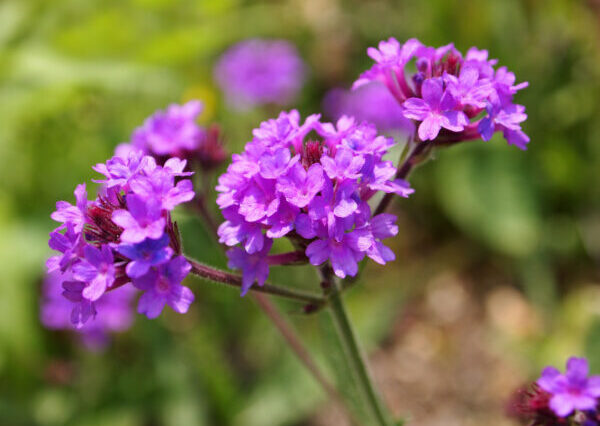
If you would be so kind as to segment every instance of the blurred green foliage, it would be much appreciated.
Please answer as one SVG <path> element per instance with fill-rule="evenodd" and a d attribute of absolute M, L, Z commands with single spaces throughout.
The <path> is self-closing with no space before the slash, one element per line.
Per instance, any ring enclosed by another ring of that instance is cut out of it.
<path fill-rule="evenodd" d="M 531 341 L 504 343 L 533 375 L 542 362 L 561 362 L 567 354 L 587 352 L 600 372 L 600 328 L 597 308 L 581 309 L 586 293 L 576 289 L 598 279 L 597 264 L 600 256 L 600 35 L 598 3 L 592 0 L 420 1 L 307 0 L 263 1 L 218 0 L 2 0 L 0 12 L 0 425 L 300 425 L 326 397 L 283 345 L 277 333 L 249 300 L 240 300 L 237 294 L 199 282 L 191 283 L 198 299 L 189 315 L 181 316 L 169 312 L 156 322 L 139 317 L 132 331 L 118 336 L 106 353 L 88 353 L 66 334 L 44 331 L 37 321 L 37 301 L 50 222 L 49 215 L 57 199 L 71 199 L 74 186 L 94 176 L 90 166 L 109 157 L 115 145 L 126 140 L 147 115 L 169 103 L 198 97 L 207 104 L 201 121 L 222 123 L 230 150 L 239 150 L 259 121 L 277 113 L 273 110 L 259 110 L 241 114 L 228 111 L 214 85 L 211 66 L 229 44 L 248 37 L 279 37 L 294 40 L 311 68 L 311 77 L 296 106 L 305 114 L 319 111 L 323 93 L 332 86 L 346 86 L 370 64 L 364 49 L 391 35 L 401 40 L 412 37 L 437 46 L 453 41 L 462 50 L 474 45 L 486 49 L 531 86 L 519 94 L 517 101 L 527 106 L 529 118 L 524 127 L 532 140 L 529 151 L 523 153 L 499 140 L 471 143 L 437 153 L 435 160 L 420 168 L 412 180 L 417 193 L 397 205 L 404 226 L 396 246 L 399 260 L 383 269 L 369 264 L 362 283 L 349 294 L 351 313 L 370 349 L 385 336 L 408 294 L 420 293 L 419 279 L 425 279 L 433 266 L 424 259 L 437 250 L 448 250 L 435 267 L 473 270 L 484 265 L 498 272 L 499 280 L 520 287 L 545 314 L 544 332 Z M 186 249 L 200 260 L 224 266 L 224 258 L 196 219 L 181 213 Z M 291 315 L 322 365 L 332 352 L 332 342 L 322 318 Z M 311 270 L 299 268 L 295 274 L 274 269 L 273 282 L 316 287 Z M 479 277 L 482 291 L 498 280 L 485 274 Z M 423 261 L 415 262 L 414 247 L 422 250 Z M 281 304 L 282 310 L 294 312 L 295 306 Z"/>

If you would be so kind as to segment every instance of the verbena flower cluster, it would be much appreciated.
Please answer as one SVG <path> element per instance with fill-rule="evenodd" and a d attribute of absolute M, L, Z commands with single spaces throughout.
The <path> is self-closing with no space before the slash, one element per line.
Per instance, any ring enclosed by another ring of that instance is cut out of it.
<path fill-rule="evenodd" d="M 323 101 L 323 113 L 337 121 L 342 115 L 354 116 L 358 121 L 366 121 L 374 124 L 379 131 L 398 131 L 410 134 L 414 133 L 414 127 L 413 122 L 405 117 L 401 106 L 397 102 L 384 85 L 378 82 L 373 82 L 362 86 L 354 90 L 347 90 L 338 88 L 330 90 L 326 95 Z"/>
<path fill-rule="evenodd" d="M 584 358 L 571 357 L 566 363 L 566 371 L 563 375 L 556 367 L 548 366 L 543 370 L 541 376 L 530 391 L 526 392 L 518 407 L 523 419 L 531 422 L 535 425 L 571 425 L 594 426 L 600 425 L 600 376 L 589 376 L 589 362 Z"/>
<path fill-rule="evenodd" d="M 106 346 L 112 333 L 126 331 L 133 324 L 133 311 L 132 304 L 136 291 L 132 286 L 124 286 L 107 293 L 95 303 L 98 313 L 94 321 L 89 321 L 77 329 L 71 321 L 72 303 L 62 295 L 63 289 L 62 284 L 65 280 L 60 271 L 54 271 L 46 276 L 42 288 L 42 293 L 40 307 L 40 320 L 45 327 L 58 330 L 72 330 L 79 334 L 86 347 L 93 350 L 101 349 Z"/>
<path fill-rule="evenodd" d="M 75 191 L 75 205 L 62 201 L 57 202 L 56 210 L 50 217 L 62 224 L 50 234 L 49 246 L 60 253 L 47 261 L 48 273 L 60 273 L 64 296 L 72 303 L 71 320 L 79 328 L 101 308 L 101 301 L 108 292 L 131 282 L 137 288 L 143 291 L 138 303 L 138 311 L 150 318 L 156 318 L 166 304 L 178 312 L 185 313 L 194 298 L 191 290 L 179 284 L 192 268 L 181 254 L 178 235 L 171 220 L 170 213 L 177 205 L 191 200 L 194 196 L 191 180 L 183 178 L 192 174 L 184 171 L 187 161 L 174 158 L 167 160 L 162 167 L 153 158 L 134 149 L 124 158 L 117 155 L 103 164 L 97 164 L 93 169 L 104 175 L 104 179 L 94 181 L 103 184 L 95 200 L 89 202 L 85 184 L 78 185 Z"/>
<path fill-rule="evenodd" d="M 372 215 L 368 202 L 377 192 L 394 193 L 406 197 L 413 191 L 406 181 L 393 179 L 397 168 L 383 157 L 394 143 L 393 139 L 378 135 L 374 126 L 366 123 L 357 123 L 353 118 L 343 117 L 335 124 L 321 122 L 319 115 L 311 115 L 302 124 L 298 112 L 294 110 L 263 123 L 253 131 L 253 139 L 241 154 L 233 156 L 233 162 L 219 179 L 217 202 L 226 220 L 219 228 L 218 232 L 221 242 L 229 246 L 238 246 L 228 251 L 229 267 L 243 270 L 243 294 L 247 291 L 256 279 L 259 284 L 264 284 L 269 272 L 269 253 L 274 238 L 289 237 L 296 246 L 304 251 L 311 264 L 319 265 L 329 261 L 336 275 L 342 278 L 356 275 L 358 268 L 357 263 L 366 256 L 382 264 L 394 259 L 393 253 L 381 240 L 397 234 L 396 217 L 389 214 Z M 313 131 L 316 138 L 307 137 Z"/>
<path fill-rule="evenodd" d="M 375 62 L 372 68 L 362 74 L 352 87 L 357 88 L 374 81 L 382 82 L 402 106 L 404 116 L 419 123 L 418 136 L 421 141 L 438 139 L 452 141 L 461 141 L 481 138 L 486 141 L 490 140 L 495 132 L 502 132 L 509 144 L 525 150 L 530 138 L 521 130 L 521 123 L 527 119 L 524 106 L 513 103 L 513 96 L 521 89 L 527 87 L 528 83 L 515 84 L 516 76 L 505 67 L 495 68 L 497 60 L 488 58 L 488 52 L 472 47 L 464 56 L 450 44 L 437 48 L 426 46 L 414 38 L 401 45 L 394 37 L 379 43 L 378 48 L 368 48 L 368 54 Z M 410 72 L 409 65 L 414 60 L 415 72 Z"/>
<path fill-rule="evenodd" d="M 214 70 L 214 77 L 221 89 L 225 93 L 226 99 L 231 106 L 238 109 L 243 109 L 266 104 L 287 105 L 296 98 L 304 82 L 306 71 L 306 67 L 293 44 L 283 40 L 249 39 L 241 42 L 233 46 L 222 55 Z"/>

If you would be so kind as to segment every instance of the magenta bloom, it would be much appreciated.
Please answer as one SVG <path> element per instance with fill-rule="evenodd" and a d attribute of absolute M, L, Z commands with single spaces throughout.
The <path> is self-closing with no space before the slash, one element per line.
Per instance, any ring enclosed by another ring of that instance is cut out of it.
<path fill-rule="evenodd" d="M 113 264 L 114 258 L 111 250 L 108 245 L 103 245 L 101 250 L 89 245 L 84 248 L 84 260 L 73 267 L 73 274 L 75 279 L 89 284 L 82 290 L 82 295 L 86 300 L 95 301 L 112 285 L 115 280 L 115 268 Z"/>
<path fill-rule="evenodd" d="M 130 179 L 142 172 L 156 168 L 156 163 L 152 157 L 143 155 L 142 151 L 136 150 L 129 151 L 126 157 L 114 156 L 105 163 L 100 163 L 92 167 L 95 171 L 104 175 L 107 179 L 99 180 L 93 180 L 94 182 L 104 184 L 107 188 L 118 187 L 126 187 L 129 183 Z"/>
<path fill-rule="evenodd" d="M 450 44 L 437 48 L 426 46 L 414 38 L 403 44 L 392 38 L 380 43 L 378 49 L 370 48 L 366 52 L 375 62 L 371 69 L 362 74 L 354 84 L 355 90 L 373 82 L 382 84 L 401 107 L 403 116 L 418 125 L 418 136 L 421 141 L 432 140 L 455 142 L 481 138 L 488 141 L 495 132 L 501 132 L 510 144 L 525 149 L 529 139 L 519 125 L 526 119 L 525 108 L 512 102 L 517 91 L 527 87 L 527 83 L 515 84 L 515 75 L 504 67 L 494 69 L 498 61 L 488 59 L 488 51 L 470 48 L 465 57 Z M 414 58 L 416 72 L 408 71 L 407 66 Z"/>
<path fill-rule="evenodd" d="M 146 239 L 140 243 L 136 244 L 122 244 L 117 247 L 117 251 L 131 261 L 127 264 L 126 271 L 127 275 L 131 278 L 138 278 L 147 273 L 150 268 L 156 266 L 160 265 L 168 261 L 173 254 L 173 250 L 168 246 L 170 241 L 166 234 L 160 238 L 155 240 L 151 239 Z"/>
<path fill-rule="evenodd" d="M 69 223 L 64 234 L 57 231 L 56 230 L 50 233 L 50 238 L 48 244 L 53 250 L 59 251 L 62 255 L 51 256 L 46 263 L 47 268 L 49 273 L 59 270 L 64 271 L 70 267 L 77 259 L 83 257 L 83 252 L 84 242 L 81 233 L 75 232 L 73 225 Z"/>
<path fill-rule="evenodd" d="M 239 43 L 233 46 L 222 55 L 214 70 L 214 76 L 217 83 L 223 91 L 229 104 L 237 109 L 246 109 L 258 105 L 269 104 L 286 105 L 295 99 L 304 82 L 306 68 L 295 47 L 289 42 L 282 40 L 273 40 L 251 39 Z"/>
<path fill-rule="evenodd" d="M 306 250 L 306 254 L 311 264 L 315 265 L 319 265 L 329 259 L 334 272 L 338 277 L 343 278 L 356 275 L 358 271 L 358 262 L 365 256 L 364 251 L 360 251 L 358 247 L 353 244 L 352 233 L 347 233 L 339 240 L 334 238 L 322 239 L 317 239 L 310 244 Z"/>
<path fill-rule="evenodd" d="M 307 171 L 297 162 L 289 171 L 286 175 L 281 177 L 277 184 L 277 188 L 289 203 L 300 208 L 306 207 L 309 203 L 322 188 L 324 183 L 323 170 L 321 164 L 312 164 Z"/>
<path fill-rule="evenodd" d="M 421 90 L 422 94 L 422 98 L 410 98 L 404 102 L 404 114 L 406 118 L 422 121 L 418 129 L 418 133 L 421 140 L 432 140 L 436 138 L 442 128 L 457 132 L 462 131 L 467 124 L 468 126 L 468 120 L 464 112 L 455 110 L 457 101 L 449 91 L 444 91 L 442 80 L 433 78 L 423 82 Z"/>
<path fill-rule="evenodd" d="M 187 152 L 198 150 L 205 136 L 205 131 L 195 122 L 202 111 L 203 107 L 201 101 L 193 100 L 183 105 L 171 104 L 165 111 L 158 111 L 145 120 L 144 124 L 133 132 L 131 144 L 144 153 L 150 153 L 157 156 L 169 156 L 182 157 Z"/>
<path fill-rule="evenodd" d="M 193 186 L 190 180 L 182 180 L 175 184 L 175 175 L 171 169 L 164 168 L 160 169 L 156 168 L 153 172 L 136 176 L 130 183 L 132 192 L 145 199 L 151 199 L 156 200 L 159 204 L 161 209 L 171 211 L 178 205 L 192 200 L 194 196 Z M 174 171 L 179 175 L 182 171 Z"/>
<path fill-rule="evenodd" d="M 56 204 L 56 211 L 51 214 L 51 218 L 56 221 L 64 223 L 59 229 L 61 229 L 69 224 L 72 225 L 75 232 L 81 232 L 85 222 L 88 202 L 87 197 L 87 193 L 85 184 L 81 184 L 76 187 L 74 192 L 76 200 L 76 205 L 74 206 L 65 201 L 58 201 Z"/>
<path fill-rule="evenodd" d="M 183 256 L 177 256 L 169 261 L 169 262 L 151 270 L 146 274 L 133 280 L 134 287 L 144 291 L 138 303 L 138 312 L 146 315 L 149 319 L 153 319 L 159 316 L 163 309 L 167 304 L 175 311 L 182 314 L 187 312 L 194 299 L 194 295 L 189 288 L 181 285 L 180 284 L 191 270 L 191 265 L 187 262 Z"/>
<path fill-rule="evenodd" d="M 600 397 L 600 376 L 594 376 L 588 377 L 589 373 L 589 366 L 587 360 L 584 358 L 571 357 L 567 362 L 566 374 L 561 374 L 559 370 L 550 366 L 543 369 L 541 377 L 536 381 L 540 388 L 552 395 L 550 402 L 550 408 L 560 417 L 566 417 L 571 414 L 574 410 L 591 410 L 595 408 L 598 403 L 598 397 Z"/>
<path fill-rule="evenodd" d="M 393 193 L 408 196 L 412 191 L 407 182 L 395 178 L 395 166 L 382 158 L 394 144 L 392 139 L 378 135 L 374 126 L 343 116 L 336 124 L 321 122 L 318 116 L 310 116 L 301 124 L 297 111 L 291 111 L 261 124 L 253 133 L 254 137 L 241 154 L 233 156 L 233 162 L 219 179 L 217 204 L 221 207 L 225 221 L 218 229 L 220 241 L 233 248 L 228 252 L 230 268 L 240 268 L 243 273 L 243 294 L 255 281 L 263 284 L 268 275 L 268 256 L 274 238 L 289 237 L 296 243 L 301 242 L 311 263 L 318 265 L 328 261 L 337 275 L 343 277 L 356 275 L 359 262 L 366 255 L 381 263 L 391 260 L 395 257 L 380 241 L 395 233 L 382 231 L 383 227 L 394 230 L 390 214 L 371 223 L 371 211 L 367 201 L 378 192 Z M 309 133 L 317 136 L 306 141 Z"/>
<path fill-rule="evenodd" d="M 241 269 L 243 272 L 243 278 L 242 282 L 241 295 L 244 296 L 255 281 L 260 287 L 264 284 L 269 274 L 269 268 L 267 260 L 267 255 L 272 245 L 272 240 L 267 240 L 267 242 L 260 251 L 251 254 L 242 249 L 237 247 L 227 252 L 229 260 L 228 267 L 232 269 Z"/>
<path fill-rule="evenodd" d="M 154 239 L 158 239 L 163 235 L 165 224 L 165 219 L 162 215 L 161 205 L 159 201 L 153 198 L 145 199 L 136 194 L 131 194 L 127 196 L 127 209 L 119 210 L 115 211 L 112 215 L 112 221 L 116 224 L 124 229 L 121 235 L 121 240 L 127 243 L 138 243 L 147 238 Z"/>

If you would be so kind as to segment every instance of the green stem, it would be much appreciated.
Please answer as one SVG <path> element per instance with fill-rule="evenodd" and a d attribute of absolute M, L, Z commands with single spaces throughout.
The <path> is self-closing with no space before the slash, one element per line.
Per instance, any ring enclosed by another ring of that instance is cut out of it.
<path fill-rule="evenodd" d="M 341 293 L 342 289 L 340 283 L 332 276 L 331 272 L 323 268 L 321 271 L 321 276 L 329 294 L 329 308 L 338 336 L 343 348 L 344 353 L 364 401 L 370 409 L 375 419 L 377 425 L 384 426 L 393 425 L 389 415 L 380 398 L 368 371 L 366 361 L 359 346 L 357 338 L 349 318 Z"/>

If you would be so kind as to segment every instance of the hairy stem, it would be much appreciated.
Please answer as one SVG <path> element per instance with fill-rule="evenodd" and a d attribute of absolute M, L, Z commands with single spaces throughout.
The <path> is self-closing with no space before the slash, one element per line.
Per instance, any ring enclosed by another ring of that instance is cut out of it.
<path fill-rule="evenodd" d="M 301 265 L 307 263 L 308 259 L 303 251 L 295 251 L 273 255 L 269 255 L 267 258 L 268 265 Z"/>
<path fill-rule="evenodd" d="M 268 294 L 307 304 L 320 306 L 328 301 L 321 296 L 307 292 L 291 288 L 278 286 L 267 283 L 261 286 L 251 286 L 250 291 Z M 193 259 L 185 257 L 192 266 L 191 272 L 195 275 L 199 276 L 213 282 L 237 288 L 241 288 L 242 284 L 242 277 L 201 263 Z"/>
<path fill-rule="evenodd" d="M 326 267 L 320 269 L 322 284 L 329 296 L 329 308 L 335 327 L 338 337 L 343 347 L 343 351 L 360 391 L 360 394 L 371 411 L 377 425 L 382 426 L 391 426 L 392 422 L 389 414 L 377 392 L 368 370 L 365 358 L 362 353 L 355 333 L 347 312 L 342 296 L 342 287 L 336 278 L 333 275 L 330 268 Z"/>

